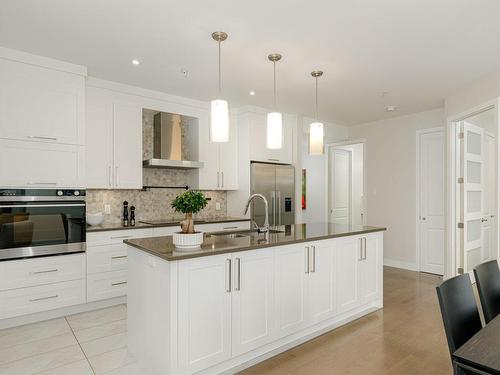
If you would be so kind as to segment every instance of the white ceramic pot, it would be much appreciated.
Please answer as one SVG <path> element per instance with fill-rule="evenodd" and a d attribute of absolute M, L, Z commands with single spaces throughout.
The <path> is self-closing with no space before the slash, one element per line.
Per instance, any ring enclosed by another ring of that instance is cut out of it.
<path fill-rule="evenodd" d="M 86 223 L 92 226 L 96 226 L 101 224 L 102 223 L 104 219 L 104 214 L 100 212 L 98 213 L 93 214 L 87 213 L 86 216 Z"/>
<path fill-rule="evenodd" d="M 203 242 L 204 236 L 204 232 L 197 232 L 190 234 L 179 232 L 175 232 L 172 239 L 177 251 L 194 251 L 198 250 Z"/>

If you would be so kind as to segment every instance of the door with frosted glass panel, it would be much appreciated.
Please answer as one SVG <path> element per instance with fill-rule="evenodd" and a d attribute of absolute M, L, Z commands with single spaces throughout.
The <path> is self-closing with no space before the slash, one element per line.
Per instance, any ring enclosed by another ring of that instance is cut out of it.
<path fill-rule="evenodd" d="M 478 265 L 481 261 L 483 250 L 483 233 L 482 228 L 484 183 L 483 168 L 484 156 L 483 129 L 464 120 L 462 124 L 463 132 L 462 152 L 463 184 L 463 203 L 462 207 L 463 223 L 463 258 L 464 272 L 472 273 L 473 268 Z"/>

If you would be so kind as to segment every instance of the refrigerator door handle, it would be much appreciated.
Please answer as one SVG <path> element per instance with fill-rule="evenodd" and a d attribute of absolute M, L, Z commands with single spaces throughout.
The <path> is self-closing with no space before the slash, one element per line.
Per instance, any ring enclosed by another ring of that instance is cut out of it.
<path fill-rule="evenodd" d="M 281 201 L 281 191 L 277 191 L 277 205 L 278 221 L 278 225 L 281 226 L 282 224 L 282 218 Z"/>
<path fill-rule="evenodd" d="M 274 227 L 276 222 L 276 193 L 275 191 L 271 191 L 271 201 L 272 219 L 270 225 Z"/>

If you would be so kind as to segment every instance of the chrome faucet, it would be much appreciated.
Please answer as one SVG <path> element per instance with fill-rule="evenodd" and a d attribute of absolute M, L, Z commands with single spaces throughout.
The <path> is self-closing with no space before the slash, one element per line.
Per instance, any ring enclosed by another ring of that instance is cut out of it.
<path fill-rule="evenodd" d="M 266 239 L 269 234 L 269 229 L 268 208 L 268 202 L 266 198 L 261 194 L 252 194 L 248 199 L 245 207 L 244 214 L 245 215 L 247 214 L 250 204 L 254 198 L 260 198 L 264 201 L 265 209 L 265 219 L 263 227 L 259 227 L 256 222 L 252 219 L 253 226 L 254 224 L 258 232 L 259 233 L 265 233 L 266 235 Z"/>

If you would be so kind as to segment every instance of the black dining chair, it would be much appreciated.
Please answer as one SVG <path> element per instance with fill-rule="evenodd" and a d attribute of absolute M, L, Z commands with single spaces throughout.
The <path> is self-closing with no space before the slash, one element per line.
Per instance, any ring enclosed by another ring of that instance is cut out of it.
<path fill-rule="evenodd" d="M 451 355 L 482 328 L 479 312 L 476 303 L 469 275 L 465 274 L 444 281 L 441 285 L 436 287 L 440 307 L 449 349 Z M 462 374 L 475 373 L 461 368 L 457 368 L 457 364 L 451 359 L 456 374 Z"/>
<path fill-rule="evenodd" d="M 481 304 L 486 324 L 494 318 L 500 313 L 500 272 L 498 264 L 496 260 L 492 260 L 481 264 L 474 268 L 474 274 Z"/>

